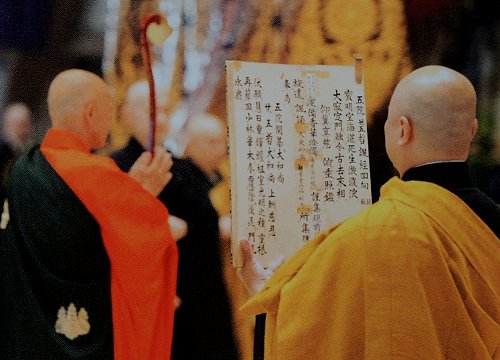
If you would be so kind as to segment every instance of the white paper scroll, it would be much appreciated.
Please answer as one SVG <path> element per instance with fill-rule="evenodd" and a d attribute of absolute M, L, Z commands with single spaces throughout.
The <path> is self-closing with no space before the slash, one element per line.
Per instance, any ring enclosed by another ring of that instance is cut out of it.
<path fill-rule="evenodd" d="M 359 61 L 356 66 L 307 66 L 226 61 L 227 85 L 227 100 L 230 154 L 232 219 L 233 265 L 241 266 L 239 240 L 248 239 L 259 260 L 265 267 L 280 255 L 288 257 L 321 231 L 358 212 L 371 201 L 365 98 Z"/>

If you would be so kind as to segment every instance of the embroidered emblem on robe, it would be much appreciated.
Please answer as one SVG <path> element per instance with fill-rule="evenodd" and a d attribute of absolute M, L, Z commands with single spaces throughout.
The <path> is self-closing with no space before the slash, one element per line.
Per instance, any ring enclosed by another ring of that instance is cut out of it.
<path fill-rule="evenodd" d="M 67 310 L 63 306 L 58 310 L 57 319 L 55 326 L 55 332 L 65 335 L 68 339 L 73 340 L 79 336 L 88 334 L 90 330 L 90 325 L 88 319 L 89 319 L 87 311 L 82 307 L 78 312 L 74 304 L 70 303 Z"/>

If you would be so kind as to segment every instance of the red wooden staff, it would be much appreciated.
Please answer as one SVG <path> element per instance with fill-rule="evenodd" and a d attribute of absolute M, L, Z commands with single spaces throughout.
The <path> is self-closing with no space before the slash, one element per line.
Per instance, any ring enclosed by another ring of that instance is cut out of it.
<path fill-rule="evenodd" d="M 158 14 L 151 14 L 144 17 L 141 26 L 141 35 L 142 55 L 146 68 L 150 94 L 150 129 L 148 139 L 147 150 L 149 151 L 154 155 L 156 132 L 156 109 L 155 86 L 151 63 L 151 57 L 149 44 L 149 40 L 157 45 L 161 45 L 171 33 L 172 31 L 165 17 Z"/>

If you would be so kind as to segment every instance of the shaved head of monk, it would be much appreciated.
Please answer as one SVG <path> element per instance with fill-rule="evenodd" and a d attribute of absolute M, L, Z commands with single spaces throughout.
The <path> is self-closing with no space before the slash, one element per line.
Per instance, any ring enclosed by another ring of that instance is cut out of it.
<path fill-rule="evenodd" d="M 62 72 L 56 76 L 49 87 L 48 98 L 48 108 L 53 128 L 61 128 L 78 134 L 84 141 L 90 149 L 97 149 L 102 148 L 105 144 L 110 130 L 112 115 L 112 100 L 110 92 L 106 84 L 100 77 L 93 73 L 87 71 L 76 69 L 71 69 Z"/>
<path fill-rule="evenodd" d="M 385 141 L 387 154 L 400 175 L 410 168 L 429 162 L 463 160 L 467 158 L 471 143 L 476 133 L 478 125 L 476 117 L 476 93 L 470 81 L 460 73 L 446 67 L 433 65 L 423 67 L 414 71 L 401 80 L 394 92 L 389 105 L 388 117 L 385 124 Z"/>

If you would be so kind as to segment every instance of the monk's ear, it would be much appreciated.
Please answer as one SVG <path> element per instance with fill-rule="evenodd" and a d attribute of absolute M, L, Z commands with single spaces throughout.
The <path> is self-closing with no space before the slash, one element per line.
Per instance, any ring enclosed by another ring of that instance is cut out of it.
<path fill-rule="evenodd" d="M 407 116 L 401 116 L 398 121 L 399 121 L 398 126 L 399 131 L 398 138 L 398 145 L 406 145 L 411 140 L 412 136 L 413 129 L 411 121 Z"/>
<path fill-rule="evenodd" d="M 85 104 L 83 111 L 83 116 L 84 126 L 87 131 L 91 130 L 93 126 L 93 121 L 95 114 L 95 107 L 94 103 L 90 102 L 89 102 Z"/>
<path fill-rule="evenodd" d="M 474 120 L 472 124 L 471 131 L 471 139 L 475 139 L 474 138 L 477 132 L 478 128 L 478 122 L 477 118 L 475 119 Z"/>

